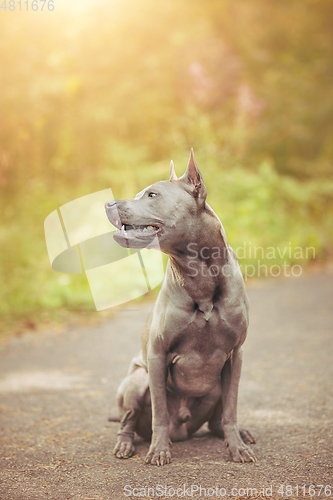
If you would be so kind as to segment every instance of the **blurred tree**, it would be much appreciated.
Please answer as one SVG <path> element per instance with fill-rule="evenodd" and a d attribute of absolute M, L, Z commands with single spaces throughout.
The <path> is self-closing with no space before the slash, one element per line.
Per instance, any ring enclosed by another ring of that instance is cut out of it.
<path fill-rule="evenodd" d="M 2 37 L 7 42 L 0 47 L 1 71 L 0 184 L 15 193 L 26 181 L 43 176 L 53 189 L 55 182 L 73 182 L 78 173 L 85 175 L 103 167 L 110 141 L 122 141 L 130 147 L 145 148 L 147 159 L 154 160 L 169 155 L 170 150 L 185 149 L 193 145 L 202 148 L 231 164 L 240 162 L 254 168 L 262 158 L 272 158 L 278 171 L 302 178 L 331 175 L 333 146 L 333 28 L 333 5 L 331 0 L 292 0 L 269 3 L 263 0 L 211 0 L 207 2 L 180 0 L 166 3 L 144 0 L 138 4 L 125 0 L 97 7 L 83 17 L 54 12 L 52 18 L 30 13 L 13 16 L 9 24 L 2 15 L 0 22 Z"/>

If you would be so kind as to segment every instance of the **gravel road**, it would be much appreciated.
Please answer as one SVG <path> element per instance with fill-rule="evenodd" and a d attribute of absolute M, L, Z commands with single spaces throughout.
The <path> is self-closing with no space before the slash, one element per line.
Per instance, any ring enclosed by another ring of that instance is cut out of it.
<path fill-rule="evenodd" d="M 244 366 L 241 381 L 238 416 L 240 426 L 251 430 L 258 440 L 254 448 L 258 463 L 240 464 L 231 462 L 223 442 L 209 434 L 204 426 L 192 440 L 174 444 L 172 450 L 173 462 L 160 468 L 143 463 L 149 444 L 138 439 L 135 457 L 128 460 L 118 460 L 111 454 L 119 424 L 108 422 L 108 416 L 116 413 L 115 396 L 117 386 L 126 373 L 130 359 L 139 350 L 141 329 L 151 305 L 127 307 L 118 310 L 112 319 L 102 325 L 76 328 L 60 332 L 50 331 L 24 334 L 11 338 L 0 347 L 1 482 L 0 487 L 0 500 L 86 500 L 176 498 L 261 498 L 288 499 L 333 496 L 332 459 L 333 444 L 332 395 L 333 274 L 328 271 L 299 277 L 254 282 L 248 289 L 251 306 L 251 326 L 244 348 Z"/>

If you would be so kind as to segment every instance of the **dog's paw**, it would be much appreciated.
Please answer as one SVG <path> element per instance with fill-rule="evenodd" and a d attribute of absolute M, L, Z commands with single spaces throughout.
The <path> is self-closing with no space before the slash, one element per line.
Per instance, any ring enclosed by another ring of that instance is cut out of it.
<path fill-rule="evenodd" d="M 135 448 L 131 439 L 122 437 L 123 438 L 119 438 L 114 448 L 113 452 L 117 459 L 118 458 L 122 458 L 126 459 L 133 455 L 135 450 Z"/>
<path fill-rule="evenodd" d="M 256 442 L 255 438 L 253 437 L 249 431 L 242 429 L 240 429 L 239 431 L 243 442 L 246 444 L 255 444 Z"/>
<path fill-rule="evenodd" d="M 156 465 L 158 466 L 168 464 L 171 462 L 171 454 L 169 448 L 170 447 L 165 447 L 165 448 L 161 450 L 156 447 L 152 445 L 151 445 L 148 453 L 145 460 L 146 463 L 151 463 L 152 465 Z"/>
<path fill-rule="evenodd" d="M 234 444 L 230 444 L 226 443 L 227 448 L 228 447 L 231 458 L 234 462 L 243 462 L 241 463 L 250 462 L 255 462 L 257 461 L 255 456 L 254 453 L 250 447 L 241 442 L 241 443 Z"/>

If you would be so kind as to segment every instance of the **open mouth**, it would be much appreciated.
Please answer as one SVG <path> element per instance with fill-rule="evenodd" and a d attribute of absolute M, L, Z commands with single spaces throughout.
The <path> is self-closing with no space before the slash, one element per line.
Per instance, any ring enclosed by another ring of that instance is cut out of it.
<path fill-rule="evenodd" d="M 163 230 L 162 224 L 157 223 L 149 224 L 130 224 L 124 223 L 125 221 L 121 221 L 119 214 L 116 210 L 109 210 L 110 207 L 106 207 L 106 213 L 107 217 L 113 226 L 115 226 L 117 229 L 113 236 L 114 240 L 121 246 L 125 248 L 146 248 L 152 244 L 156 244 L 156 240 L 155 237 L 159 235 Z"/>
<path fill-rule="evenodd" d="M 155 236 L 160 231 L 160 227 L 153 225 L 134 225 L 136 226 L 124 224 L 120 227 L 116 226 L 118 229 L 117 233 L 119 233 L 123 236 L 127 238 L 136 237 L 148 237 Z"/>
<path fill-rule="evenodd" d="M 154 237 L 159 234 L 162 228 L 158 225 L 154 224 L 142 225 L 138 225 L 122 224 L 119 219 L 109 217 L 110 222 L 118 229 L 114 235 L 116 240 L 124 238 L 128 241 L 135 239 L 150 239 Z"/>

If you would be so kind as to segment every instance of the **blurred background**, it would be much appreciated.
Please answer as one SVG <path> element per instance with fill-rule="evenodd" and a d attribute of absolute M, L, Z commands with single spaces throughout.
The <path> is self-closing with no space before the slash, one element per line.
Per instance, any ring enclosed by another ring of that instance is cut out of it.
<path fill-rule="evenodd" d="M 0 10 L 0 257 L 0 325 L 3 330 L 33 328 L 41 323 L 66 320 L 67 314 L 78 312 L 84 314 L 95 309 L 86 276 L 56 273 L 51 267 L 46 249 L 43 224 L 48 214 L 60 206 L 81 196 L 111 187 L 115 198 L 132 197 L 147 185 L 168 177 L 169 163 L 173 158 L 177 174 L 183 175 L 192 146 L 208 189 L 208 201 L 221 218 L 232 246 L 241 247 L 245 245 L 291 249 L 282 259 L 278 254 L 274 262 L 300 263 L 293 250 L 314 246 L 316 261 L 324 262 L 332 258 L 333 238 L 333 4 L 331 0 L 281 0 L 275 3 L 264 0 L 171 0 L 164 2 L 153 0 L 122 0 L 96 1 L 54 0 L 54 10 L 31 9 L 12 0 L 3 3 Z M 313 256 L 304 253 L 301 263 L 306 268 Z M 256 260 L 247 255 L 244 261 L 257 265 Z"/>

